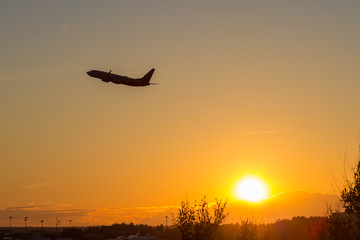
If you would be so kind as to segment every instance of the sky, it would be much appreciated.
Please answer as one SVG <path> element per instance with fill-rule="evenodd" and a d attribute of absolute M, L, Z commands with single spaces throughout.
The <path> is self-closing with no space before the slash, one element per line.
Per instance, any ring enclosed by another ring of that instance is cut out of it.
<path fill-rule="evenodd" d="M 10 210 L 42 208 L 55 214 L 74 213 L 66 216 L 74 219 L 74 224 L 85 225 L 91 220 L 77 220 L 75 214 L 86 209 L 145 209 L 174 207 L 185 199 L 199 199 L 206 194 L 209 199 L 220 198 L 232 200 L 232 187 L 244 175 L 257 175 L 269 185 L 271 195 L 293 191 L 337 195 L 337 182 L 342 182 L 345 169 L 354 164 L 356 159 L 360 121 L 360 80 L 359 60 L 360 52 L 360 2 L 347 0 L 291 1 L 280 0 L 234 1 L 160 1 L 156 0 L 114 1 L 5 1 L 0 2 L 0 132 L 0 209 L 4 214 L 0 223 L 7 226 Z M 102 82 L 88 76 L 86 72 L 93 69 L 107 71 L 136 78 L 144 76 L 152 67 L 156 69 L 151 81 L 161 85 L 137 88 Z"/>

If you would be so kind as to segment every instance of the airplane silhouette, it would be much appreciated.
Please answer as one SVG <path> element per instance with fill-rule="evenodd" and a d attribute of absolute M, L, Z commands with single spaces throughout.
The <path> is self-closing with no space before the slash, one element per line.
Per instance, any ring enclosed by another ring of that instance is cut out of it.
<path fill-rule="evenodd" d="M 150 83 L 150 80 L 155 70 L 153 67 L 144 77 L 136 79 L 127 77 L 128 76 L 122 76 L 114 74 L 111 73 L 111 70 L 108 72 L 109 73 L 97 70 L 92 70 L 87 72 L 88 75 L 95 78 L 98 78 L 105 82 L 111 82 L 117 84 L 123 84 L 125 85 L 138 87 L 139 86 L 143 86 L 153 85 L 157 83 Z"/>

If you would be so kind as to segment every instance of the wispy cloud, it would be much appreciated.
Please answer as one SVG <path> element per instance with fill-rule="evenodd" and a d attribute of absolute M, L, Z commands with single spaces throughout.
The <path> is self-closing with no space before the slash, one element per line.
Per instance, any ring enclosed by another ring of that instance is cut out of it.
<path fill-rule="evenodd" d="M 20 206 L 14 206 L 3 209 L 4 210 L 49 210 L 54 211 L 61 210 L 65 210 L 67 211 L 69 207 L 73 207 L 73 205 L 71 204 L 56 204 L 49 202 L 41 202 L 37 203 L 28 203 L 24 205 Z"/>
<path fill-rule="evenodd" d="M 54 223 L 56 218 L 64 222 L 72 219 L 73 224 L 78 226 L 101 225 L 106 225 L 123 222 L 128 223 L 132 222 L 138 224 L 152 224 L 150 225 L 164 224 L 165 216 L 170 216 L 177 213 L 178 206 L 158 206 L 136 207 L 115 207 L 93 208 L 78 208 L 70 204 L 62 203 L 41 202 L 39 203 L 31 203 L 0 209 L 0 216 L 13 216 L 14 226 L 22 226 L 24 216 L 28 216 L 30 220 L 29 223 L 37 224 L 43 219 L 50 226 Z M 257 217 L 261 217 L 264 222 L 271 222 L 277 219 L 284 219 L 299 215 L 306 216 L 322 216 L 326 209 L 327 204 L 332 204 L 337 207 L 338 202 L 337 197 L 333 195 L 320 193 L 310 193 L 302 191 L 290 191 L 283 192 L 273 196 L 263 203 L 249 208 L 249 205 L 240 201 L 232 201 L 228 203 L 227 209 L 236 222 L 255 213 L 252 210 L 256 210 Z M 0 219 L 0 225 L 7 226 L 8 222 L 6 218 Z"/>
<path fill-rule="evenodd" d="M 254 210 L 257 216 L 253 216 L 264 222 L 273 222 L 279 219 L 290 219 L 295 216 L 304 216 L 308 217 L 313 216 L 324 216 L 329 205 L 337 209 L 340 205 L 338 197 L 334 195 L 323 193 L 312 193 L 298 190 L 296 191 L 288 191 L 279 193 L 272 196 L 263 202 L 249 207 L 249 203 L 242 201 L 235 201 L 229 202 L 228 207 L 231 216 L 234 218 L 235 222 L 245 218 L 254 214 Z"/>
<path fill-rule="evenodd" d="M 267 130 L 263 131 L 243 131 L 238 134 L 251 135 L 255 135 L 270 134 L 274 134 L 279 132 L 280 131 L 270 130 Z"/>
<path fill-rule="evenodd" d="M 24 189 L 33 189 L 46 187 L 52 184 L 49 182 L 36 182 L 38 183 L 34 183 L 24 186 Z"/>
<path fill-rule="evenodd" d="M 134 222 L 132 223 L 162 224 L 166 216 L 176 212 L 178 206 L 128 207 L 120 208 L 116 207 L 100 208 L 76 208 L 69 204 L 56 204 L 48 202 L 44 202 L 40 203 L 29 203 L 24 205 L 8 207 L 0 210 L 0 215 L 13 216 L 14 226 L 19 225 L 21 227 L 23 216 L 28 216 L 32 222 L 38 222 L 43 219 L 47 222 L 53 222 L 53 219 L 72 219 L 73 223 L 80 226 L 93 225 L 98 225 L 118 223 L 126 222 L 127 223 Z M 6 225 L 8 221 L 0 219 L 0 225 Z"/>
<path fill-rule="evenodd" d="M 37 183 L 33 183 L 29 185 L 24 186 L 23 188 L 26 189 L 33 189 L 46 187 L 52 184 L 49 182 L 39 182 Z"/>
<path fill-rule="evenodd" d="M 27 80 L 38 79 L 47 76 L 55 74 L 63 73 L 68 72 L 78 72 L 83 70 L 79 67 L 67 66 L 54 66 L 54 67 L 39 69 L 28 68 L 11 70 L 0 70 L 0 82 L 19 80 Z"/>
<path fill-rule="evenodd" d="M 0 71 L 0 82 L 7 81 L 21 80 L 28 79 L 35 79 L 40 77 L 41 75 L 39 71 L 30 69 L 19 69 L 15 70 L 6 70 Z"/>
<path fill-rule="evenodd" d="M 9 207 L 5 209 L 7 210 L 26 210 L 33 209 L 36 207 L 34 206 L 19 206 L 15 207 Z"/>

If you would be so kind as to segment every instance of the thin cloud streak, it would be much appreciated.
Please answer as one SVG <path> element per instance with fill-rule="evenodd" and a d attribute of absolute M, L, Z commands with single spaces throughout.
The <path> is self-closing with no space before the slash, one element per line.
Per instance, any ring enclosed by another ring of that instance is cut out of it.
<path fill-rule="evenodd" d="M 269 131 L 247 131 L 241 132 L 238 134 L 249 135 L 257 135 L 268 134 L 272 134 L 279 133 L 279 131 L 271 130 L 267 130 Z"/>
<path fill-rule="evenodd" d="M 17 221 L 19 226 L 21 226 L 23 216 L 28 216 L 32 223 L 38 222 L 43 219 L 52 223 L 55 218 L 66 220 L 72 219 L 74 226 L 107 225 L 118 223 L 130 223 L 155 225 L 164 224 L 165 216 L 171 216 L 177 212 L 179 206 L 160 206 L 138 207 L 117 207 L 95 208 L 77 208 L 69 204 L 57 204 L 44 202 L 39 204 L 30 203 L 26 205 L 9 207 L 4 209 L 0 209 L 0 215 L 5 216 L 13 216 L 15 226 Z M 299 215 L 306 216 L 322 216 L 326 210 L 327 204 L 331 204 L 336 207 L 339 204 L 337 196 L 329 194 L 317 193 L 311 193 L 303 191 L 288 191 L 274 195 L 260 204 L 254 205 L 250 209 L 248 203 L 241 201 L 232 201 L 228 203 L 227 209 L 232 217 L 236 220 L 242 219 L 254 214 L 265 222 L 272 222 L 278 219 L 284 219 Z M 0 219 L 0 226 L 7 226 L 8 221 Z"/>
<path fill-rule="evenodd" d="M 0 215 L 7 216 L 13 216 L 14 220 L 14 226 L 16 226 L 16 219 L 18 219 L 18 225 L 21 226 L 22 221 L 19 220 L 27 215 L 32 222 L 37 222 L 43 219 L 47 222 L 52 222 L 53 219 L 72 219 L 73 223 L 78 226 L 99 225 L 106 225 L 125 222 L 126 223 L 141 223 L 154 225 L 158 224 L 162 224 L 166 216 L 177 211 L 178 206 L 129 207 L 119 208 L 115 207 L 103 208 L 73 208 L 73 206 L 68 204 L 61 204 L 43 203 L 35 204 L 29 203 L 28 205 L 16 206 L 0 209 Z M 0 219 L 0 226 L 6 226 L 8 222 Z"/>
<path fill-rule="evenodd" d="M 17 206 L 9 207 L 1 210 L 29 210 L 33 209 L 38 210 L 50 210 L 52 211 L 63 210 L 70 207 L 73 207 L 73 205 L 69 204 L 55 204 L 48 202 L 42 202 L 38 203 L 29 203 L 26 205 L 21 206 Z"/>
<path fill-rule="evenodd" d="M 83 68 L 77 67 L 78 68 L 72 67 L 61 66 L 57 67 L 40 69 L 33 69 L 27 68 L 15 70 L 6 70 L 0 71 L 0 82 L 10 81 L 23 80 L 28 80 L 41 78 L 46 76 L 50 74 L 64 73 L 67 72 L 81 72 Z"/>
<path fill-rule="evenodd" d="M 33 189 L 46 187 L 52 184 L 49 182 L 38 182 L 40 183 L 35 183 L 25 186 L 24 185 L 24 189 Z"/>

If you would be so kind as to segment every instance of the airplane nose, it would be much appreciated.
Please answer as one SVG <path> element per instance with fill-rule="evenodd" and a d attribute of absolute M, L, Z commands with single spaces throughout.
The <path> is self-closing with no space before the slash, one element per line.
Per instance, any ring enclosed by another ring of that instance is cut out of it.
<path fill-rule="evenodd" d="M 87 74 L 92 77 L 93 77 L 93 71 L 88 71 Z"/>

